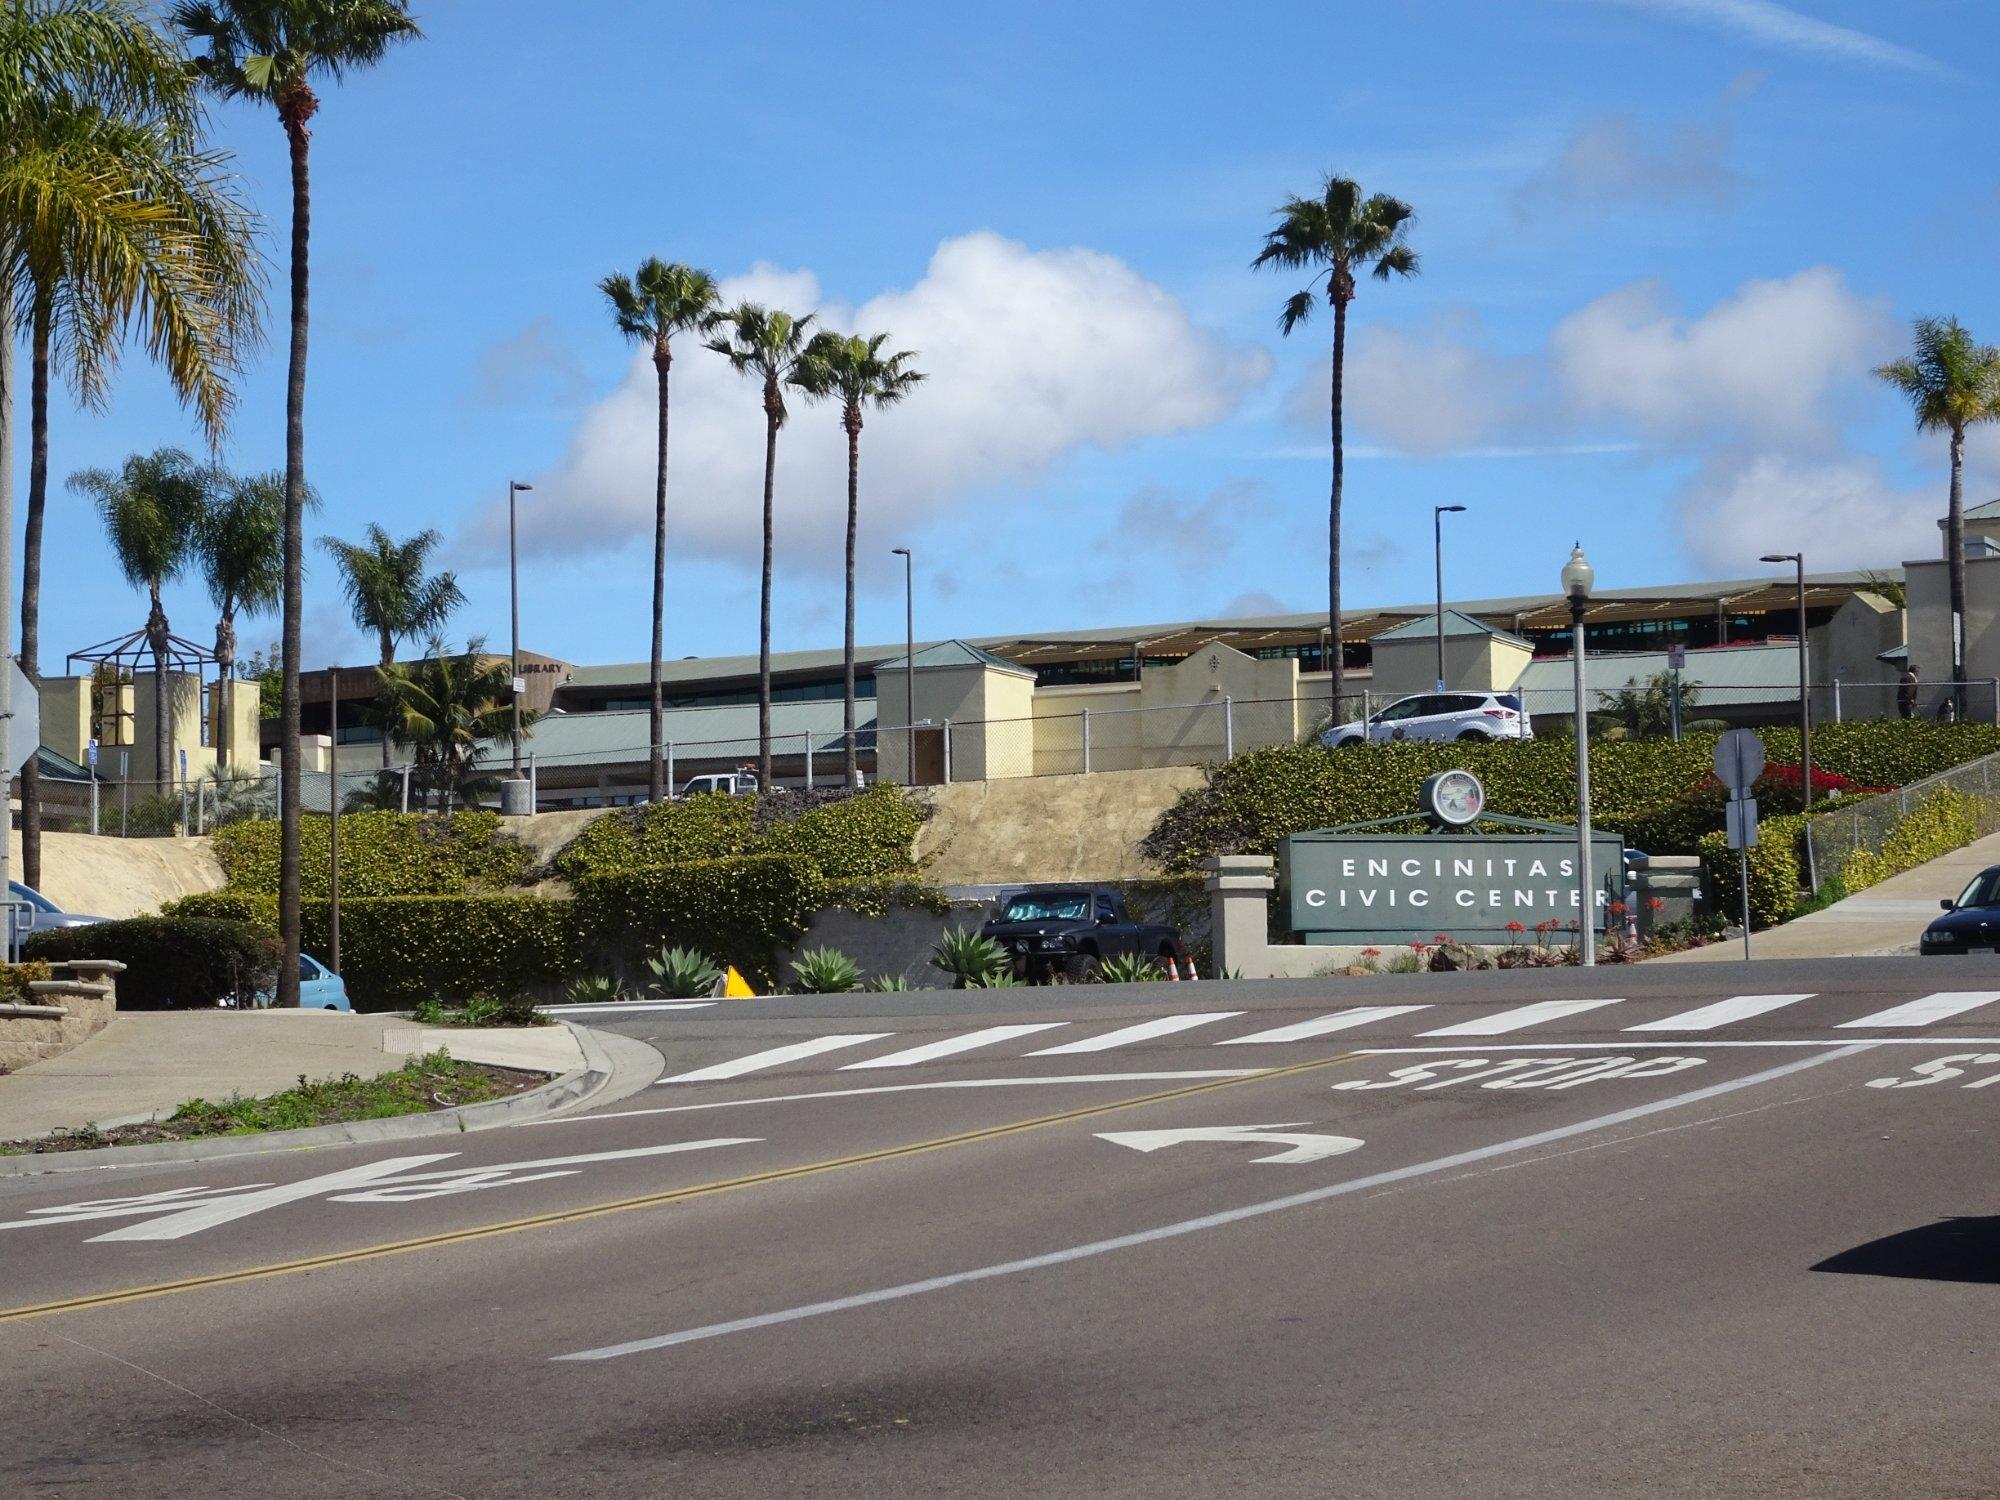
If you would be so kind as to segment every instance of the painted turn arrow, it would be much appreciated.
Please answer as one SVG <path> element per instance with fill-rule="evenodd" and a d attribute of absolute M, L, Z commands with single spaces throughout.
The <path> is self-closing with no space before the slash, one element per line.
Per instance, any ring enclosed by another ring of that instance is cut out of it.
<path fill-rule="evenodd" d="M 1365 1144 L 1361 1138 L 1336 1135 L 1287 1133 L 1298 1122 L 1277 1124 L 1204 1127 L 1125 1132 L 1098 1133 L 1098 1138 L 1145 1153 L 1187 1142 L 1254 1142 L 1286 1145 L 1290 1149 L 1252 1159 L 1253 1163 L 1304 1163 L 1349 1153 Z"/>

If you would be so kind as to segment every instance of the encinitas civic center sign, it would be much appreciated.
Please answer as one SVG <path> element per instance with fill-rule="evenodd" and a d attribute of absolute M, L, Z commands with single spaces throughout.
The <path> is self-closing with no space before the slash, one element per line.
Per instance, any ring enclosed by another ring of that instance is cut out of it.
<path fill-rule="evenodd" d="M 1436 831 L 1425 833 L 1373 833 L 1337 827 L 1287 837 L 1280 850 L 1280 880 L 1286 896 L 1289 926 L 1307 944 L 1401 943 L 1444 935 L 1472 944 L 1503 944 L 1519 940 L 1520 930 L 1551 921 L 1564 929 L 1581 919 L 1582 895 L 1577 882 L 1575 832 L 1555 825 L 1484 815 L 1480 820 L 1520 828 L 1519 832 L 1481 833 L 1431 815 Z M 1591 839 L 1598 928 L 1605 927 L 1611 904 L 1625 898 L 1623 837 L 1607 832 Z"/>

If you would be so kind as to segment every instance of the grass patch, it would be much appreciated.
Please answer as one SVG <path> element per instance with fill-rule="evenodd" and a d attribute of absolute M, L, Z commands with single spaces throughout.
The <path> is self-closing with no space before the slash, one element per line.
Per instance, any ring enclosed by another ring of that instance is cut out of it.
<path fill-rule="evenodd" d="M 0 1143 L 0 1154 L 44 1153 L 214 1137 L 237 1136 L 413 1114 L 506 1098 L 545 1083 L 542 1074 L 456 1061 L 441 1050 L 413 1059 L 398 1069 L 365 1079 L 354 1074 L 314 1081 L 301 1075 L 295 1088 L 260 1098 L 235 1097 L 219 1103 L 198 1099 L 187 1101 L 165 1119 L 105 1129 L 90 1124 L 42 1138 Z"/>

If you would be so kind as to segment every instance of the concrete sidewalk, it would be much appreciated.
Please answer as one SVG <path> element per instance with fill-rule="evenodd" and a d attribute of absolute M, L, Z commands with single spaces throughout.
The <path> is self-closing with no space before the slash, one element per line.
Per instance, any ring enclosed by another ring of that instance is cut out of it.
<path fill-rule="evenodd" d="M 583 1052 L 569 1028 L 437 1028 L 420 1026 L 399 1017 L 311 1011 L 219 1011 L 119 1013 L 105 1030 L 63 1055 L 0 1078 L 0 1140 L 30 1138 L 91 1123 L 102 1128 L 166 1115 L 191 1098 L 222 1099 L 270 1094 L 295 1086 L 301 1074 L 315 1080 L 351 1073 L 366 1077 L 399 1068 L 409 1056 L 444 1048 L 456 1059 L 561 1075 L 584 1066 Z"/>
<path fill-rule="evenodd" d="M 1976 873 L 2000 862 L 2000 834 L 1995 834 L 1882 882 L 1819 911 L 1752 935 L 1750 945 L 1752 958 L 1829 958 L 1916 954 L 1922 929 L 1939 913 L 1941 899 L 1958 896 Z M 1741 938 L 1656 958 L 1653 963 L 1724 962 L 1743 959 Z"/>

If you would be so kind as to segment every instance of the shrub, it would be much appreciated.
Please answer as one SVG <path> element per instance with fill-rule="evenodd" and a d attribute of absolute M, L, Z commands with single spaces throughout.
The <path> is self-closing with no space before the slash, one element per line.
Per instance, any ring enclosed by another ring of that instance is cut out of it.
<path fill-rule="evenodd" d="M 774 949 L 801 936 L 822 904 L 823 887 L 811 863 L 795 856 L 755 855 L 674 865 L 643 867 L 579 877 L 573 885 L 583 939 L 589 949 L 622 958 L 670 944 L 696 946 L 716 960 L 770 981 L 775 965 Z"/>
<path fill-rule="evenodd" d="M 26 958 L 50 962 L 80 959 L 113 959 L 128 966 L 116 983 L 120 1009 L 208 1008 L 227 998 L 244 1007 L 275 988 L 279 949 L 270 931 L 245 921 L 188 915 L 166 915 L 92 924 L 30 935 L 25 947 Z"/>
<path fill-rule="evenodd" d="M 1137 954 L 1119 954 L 1100 960 L 1096 977 L 1100 983 L 1139 983 L 1160 981 L 1164 978 L 1163 971 L 1153 960 Z"/>
<path fill-rule="evenodd" d="M 601 974 L 580 975 L 571 980 L 564 990 L 565 999 L 572 1004 L 602 1004 L 622 1002 L 628 997 L 625 988 L 616 976 Z"/>
<path fill-rule="evenodd" d="M 911 987 L 907 978 L 899 974 L 883 974 L 871 978 L 864 987 L 866 991 L 873 993 L 898 993 L 910 991 Z"/>
<path fill-rule="evenodd" d="M 929 961 L 930 965 L 952 976 L 957 988 L 981 987 L 993 976 L 1004 971 L 1011 972 L 1007 951 L 996 941 L 970 928 L 954 928 L 946 931 L 934 946 Z"/>
<path fill-rule="evenodd" d="M 1789 920 L 1797 910 L 1804 864 L 1799 847 L 1806 819 L 1796 815 L 1783 815 L 1761 821 L 1758 846 L 1748 852 L 1751 926 L 1758 929 Z M 1737 852 L 1727 848 L 1724 833 L 1715 831 L 1699 840 L 1704 870 L 1704 884 L 1718 912 L 1731 922 L 1740 921 L 1742 885 Z"/>
<path fill-rule="evenodd" d="M 340 821 L 342 899 L 410 895 L 449 895 L 504 888 L 520 881 L 533 859 L 524 845 L 501 835 L 502 819 L 493 812 L 467 811 L 438 816 L 387 811 L 345 814 Z M 275 896 L 279 886 L 279 824 L 269 819 L 229 824 L 215 833 L 214 848 L 232 891 Z M 303 893 L 308 897 L 328 895 L 328 819 L 307 817 L 301 824 L 301 876 Z"/>
<path fill-rule="evenodd" d="M 30 984 L 49 981 L 54 977 L 48 961 L 35 960 L 14 964 L 0 963 L 0 1002 L 31 1002 Z"/>
<path fill-rule="evenodd" d="M 1316 745 L 1280 746 L 1250 751 L 1208 771 L 1206 784 L 1183 794 L 1142 841 L 1142 851 L 1171 873 L 1193 873 L 1205 857 L 1219 853 L 1273 854 L 1281 838 L 1298 831 L 1412 813 L 1423 778 L 1438 770 L 1461 766 L 1482 777 L 1492 811 L 1562 822 L 1575 820 L 1573 742 L 1541 740 L 1479 743 L 1373 745 L 1329 753 Z M 1639 846 L 1665 852 L 1699 846 L 1700 810 L 1667 811 L 1711 779 L 1715 734 L 1690 734 L 1680 741 L 1650 739 L 1592 743 L 1590 750 L 1594 818 L 1600 826 L 1625 832 Z M 1864 787 L 1900 786 L 2000 748 L 2000 728 L 1988 725 L 1895 720 L 1821 726 L 1814 734 L 1815 769 Z M 1762 729 L 1770 762 L 1797 764 L 1800 750 L 1795 726 Z"/>
<path fill-rule="evenodd" d="M 619 871 L 762 854 L 793 855 L 807 860 L 827 885 L 906 881 L 917 873 L 911 846 L 927 812 L 898 786 L 879 784 L 859 793 L 774 791 L 755 798 L 702 796 L 619 811 L 594 820 L 557 857 L 554 868 L 571 881 Z"/>
<path fill-rule="evenodd" d="M 691 948 L 668 946 L 644 961 L 654 978 L 648 989 L 669 999 L 693 999 L 713 995 L 724 973 L 703 954 Z"/>
<path fill-rule="evenodd" d="M 860 988 L 860 971 L 855 962 L 839 951 L 826 947 L 806 950 L 792 966 L 799 992 L 809 994 L 829 994 L 850 992 Z"/>
<path fill-rule="evenodd" d="M 1849 853 L 1838 875 L 1848 892 L 1858 891 L 1896 874 L 1973 842 L 1984 831 L 1979 799 L 1942 787 L 1901 818 L 1884 840 L 1879 852 L 1859 847 Z"/>

